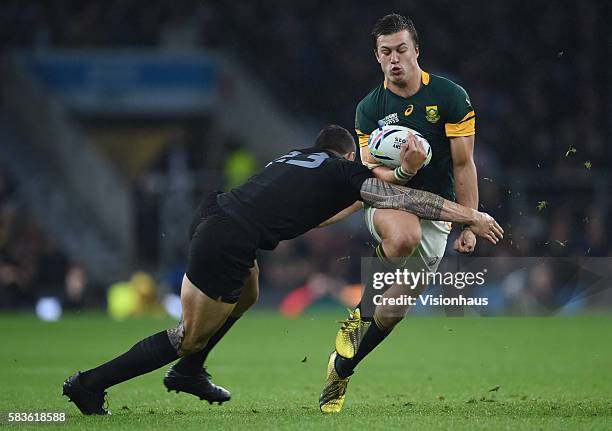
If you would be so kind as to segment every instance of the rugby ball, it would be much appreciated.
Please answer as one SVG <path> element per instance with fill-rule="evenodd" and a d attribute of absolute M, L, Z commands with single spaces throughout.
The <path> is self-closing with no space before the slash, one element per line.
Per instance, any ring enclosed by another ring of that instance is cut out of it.
<path fill-rule="evenodd" d="M 400 155 L 401 145 L 406 143 L 407 133 L 412 133 L 423 146 L 427 156 L 423 166 L 426 166 L 431 161 L 432 155 L 431 147 L 427 140 L 417 131 L 407 127 L 396 125 L 385 125 L 374 130 L 369 136 L 368 145 L 371 155 L 379 162 L 388 167 L 395 168 L 401 165 Z"/>

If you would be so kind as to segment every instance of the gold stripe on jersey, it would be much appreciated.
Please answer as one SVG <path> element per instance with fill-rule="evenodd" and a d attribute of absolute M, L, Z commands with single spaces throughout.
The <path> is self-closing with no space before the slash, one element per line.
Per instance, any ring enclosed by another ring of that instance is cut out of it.
<path fill-rule="evenodd" d="M 368 144 L 369 135 L 364 133 L 360 130 L 359 129 L 355 129 L 358 137 L 359 147 L 366 147 Z"/>
<path fill-rule="evenodd" d="M 426 72 L 422 71 L 422 77 L 421 75 L 422 81 L 422 82 L 424 85 L 428 85 L 430 81 L 430 74 Z"/>
<path fill-rule="evenodd" d="M 457 123 L 445 123 L 445 132 L 447 137 L 462 137 L 475 135 L 475 112 L 472 110 L 462 118 L 462 120 Z"/>

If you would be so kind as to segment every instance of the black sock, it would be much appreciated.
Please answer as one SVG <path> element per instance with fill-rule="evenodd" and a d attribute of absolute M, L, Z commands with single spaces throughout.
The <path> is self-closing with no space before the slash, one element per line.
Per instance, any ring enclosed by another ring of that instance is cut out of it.
<path fill-rule="evenodd" d="M 381 243 L 373 251 L 372 257 L 365 261 L 366 266 L 362 272 L 362 275 L 365 276 L 365 285 L 361 300 L 357 306 L 360 310 L 362 320 L 369 321 L 373 319 L 374 313 L 376 308 L 374 300 L 375 296 L 382 294 L 389 286 L 387 286 L 382 290 L 374 288 L 374 274 L 394 271 L 404 266 L 406 262 L 406 258 L 388 257 L 387 256 Z"/>
<path fill-rule="evenodd" d="M 91 391 L 96 392 L 100 392 L 112 386 L 140 375 L 150 372 L 170 363 L 179 357 L 178 353 L 171 343 L 168 336 L 167 331 L 163 331 L 142 340 L 133 346 L 130 350 L 114 359 L 95 368 L 87 371 L 81 374 L 80 379 L 81 384 Z"/>
<path fill-rule="evenodd" d="M 362 273 L 365 275 L 365 284 L 361 299 L 356 308 L 360 309 L 361 319 L 365 321 L 370 321 L 373 319 L 375 308 L 373 296 L 379 292 L 375 291 L 372 285 L 373 281 L 373 274 L 381 270 L 381 264 L 376 250 L 380 245 L 374 249 L 371 257 L 365 260 L 366 267 Z"/>
<path fill-rule="evenodd" d="M 344 358 L 339 355 L 336 357 L 335 364 L 336 371 L 341 378 L 349 377 L 353 372 L 353 370 L 362 359 L 366 356 L 387 337 L 391 330 L 382 329 L 377 325 L 376 320 L 373 320 L 363 337 L 355 356 L 351 359 Z"/>
<path fill-rule="evenodd" d="M 202 369 L 207 357 L 210 352 L 229 330 L 240 317 L 241 316 L 235 317 L 229 316 L 225 322 L 211 337 L 203 350 L 181 358 L 173 367 L 174 370 L 181 374 L 189 376 L 195 375 L 201 372 Z"/>

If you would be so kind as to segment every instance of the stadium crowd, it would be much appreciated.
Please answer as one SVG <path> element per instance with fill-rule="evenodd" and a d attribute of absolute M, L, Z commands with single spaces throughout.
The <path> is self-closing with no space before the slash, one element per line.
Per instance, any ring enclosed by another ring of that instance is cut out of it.
<path fill-rule="evenodd" d="M 569 0 L 560 5 L 545 1 L 491 2 L 421 2 L 389 1 L 382 5 L 372 2 L 299 0 L 288 3 L 270 0 L 259 2 L 219 0 L 215 2 L 142 0 L 100 2 L 63 0 L 56 2 L 7 0 L 0 18 L 0 42 L 3 47 L 108 47 L 141 46 L 165 49 L 201 47 L 229 50 L 260 79 L 288 110 L 308 122 L 352 125 L 355 105 L 382 77 L 372 52 L 368 31 L 376 18 L 392 11 L 411 15 L 420 34 L 422 69 L 454 79 L 467 89 L 477 113 L 476 159 L 480 181 L 481 207 L 502 221 L 509 239 L 495 248 L 483 244 L 477 249 L 480 255 L 533 256 L 612 256 L 612 247 L 604 240 L 612 235 L 609 180 L 596 188 L 595 181 L 612 168 L 612 148 L 604 143 L 610 138 L 610 96 L 605 86 L 610 60 L 600 41 L 611 37 L 602 2 Z M 282 246 L 263 274 L 263 283 L 280 288 L 301 283 L 316 269 L 353 283 L 360 254 L 369 254 L 369 235 L 356 218 L 342 227 L 316 231 Z M 10 211 L 2 209 L 2 224 L 11 223 Z"/>
<path fill-rule="evenodd" d="M 0 309 L 30 307 L 38 298 L 48 295 L 60 297 L 64 308 L 78 308 L 99 302 L 89 295 L 96 293 L 87 289 L 88 282 L 86 270 L 77 262 L 70 259 L 56 240 L 44 232 L 39 222 L 29 214 L 23 203 L 18 200 L 15 195 L 16 182 L 9 172 L 0 165 Z"/>

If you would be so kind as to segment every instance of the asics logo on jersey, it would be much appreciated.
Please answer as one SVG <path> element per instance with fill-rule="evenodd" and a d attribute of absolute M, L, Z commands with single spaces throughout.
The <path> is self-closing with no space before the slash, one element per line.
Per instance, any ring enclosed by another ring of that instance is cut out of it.
<path fill-rule="evenodd" d="M 410 116 L 412 114 L 414 107 L 411 103 L 406 109 L 404 113 L 405 116 Z"/>

